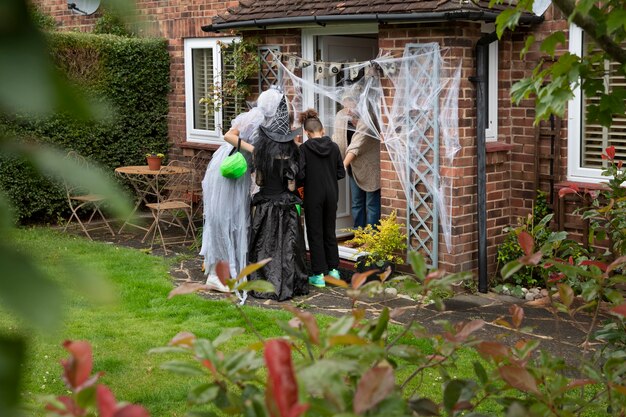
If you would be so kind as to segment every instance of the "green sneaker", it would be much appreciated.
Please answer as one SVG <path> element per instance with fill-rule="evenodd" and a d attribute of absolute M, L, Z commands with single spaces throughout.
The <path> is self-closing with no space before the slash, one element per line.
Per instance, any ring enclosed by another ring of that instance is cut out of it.
<path fill-rule="evenodd" d="M 314 286 L 317 287 L 321 288 L 325 287 L 325 283 L 324 276 L 323 274 L 317 274 L 319 275 L 314 275 L 309 277 L 309 284 Z"/>
<path fill-rule="evenodd" d="M 333 269 L 329 271 L 328 275 L 329 275 L 334 278 L 339 280 L 340 279 L 341 279 L 339 271 L 337 269 Z"/>

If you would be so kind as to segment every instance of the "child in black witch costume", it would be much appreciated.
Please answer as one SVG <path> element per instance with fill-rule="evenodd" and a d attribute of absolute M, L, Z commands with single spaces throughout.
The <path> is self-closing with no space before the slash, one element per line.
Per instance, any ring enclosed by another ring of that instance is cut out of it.
<path fill-rule="evenodd" d="M 250 280 L 265 279 L 274 285 L 276 293 L 265 293 L 251 292 L 252 296 L 259 298 L 268 298 L 282 301 L 297 296 L 308 294 L 308 285 L 305 261 L 305 245 L 300 219 L 300 209 L 302 201 L 294 192 L 296 188 L 296 180 L 302 177 L 300 166 L 300 153 L 294 140 L 300 130 L 291 131 L 289 114 L 285 97 L 283 97 L 273 123 L 267 127 L 259 126 L 258 140 L 254 150 L 254 161 L 256 172 L 256 182 L 260 189 L 252 200 L 253 214 L 250 235 L 248 259 L 252 264 L 266 258 L 273 258 L 268 264 L 250 276 Z"/>

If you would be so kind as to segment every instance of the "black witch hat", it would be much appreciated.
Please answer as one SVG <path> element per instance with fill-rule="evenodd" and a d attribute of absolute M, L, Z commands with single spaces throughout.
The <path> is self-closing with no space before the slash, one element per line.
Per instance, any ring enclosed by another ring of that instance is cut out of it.
<path fill-rule="evenodd" d="M 285 96 L 283 95 L 275 114 L 274 118 L 268 126 L 259 126 L 259 131 L 260 135 L 275 142 L 284 143 L 294 140 L 297 135 L 300 134 L 301 128 L 292 131 L 290 128 L 290 122 L 289 113 Z"/>

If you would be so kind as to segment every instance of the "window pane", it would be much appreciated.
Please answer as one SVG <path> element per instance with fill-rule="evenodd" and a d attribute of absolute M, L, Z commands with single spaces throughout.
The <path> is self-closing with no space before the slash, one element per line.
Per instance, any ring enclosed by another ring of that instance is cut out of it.
<path fill-rule="evenodd" d="M 194 128 L 201 130 L 215 130 L 215 119 L 213 111 L 207 112 L 208 105 L 199 102 L 201 98 L 209 97 L 212 93 L 212 86 L 214 85 L 213 68 L 213 48 L 206 48 L 202 49 L 192 49 L 193 80 Z"/>
<path fill-rule="evenodd" d="M 222 126 L 225 132 L 230 128 L 232 120 L 239 114 L 246 110 L 244 107 L 245 105 L 245 97 L 241 97 L 236 94 L 230 94 L 224 93 L 222 100 Z M 235 74 L 236 68 L 234 49 L 238 47 L 238 43 L 235 42 L 227 46 L 222 46 L 221 53 L 222 60 L 221 74 L 223 85 L 231 87 L 233 86 L 237 86 L 237 82 Z"/>
<path fill-rule="evenodd" d="M 588 123 L 586 120 L 588 105 L 592 104 L 596 105 L 599 104 L 599 97 L 587 97 L 583 95 L 582 105 L 583 107 L 581 114 L 585 116 L 582 118 L 581 159 L 581 166 L 587 168 L 601 168 L 607 163 L 600 158 L 604 149 L 609 146 L 615 146 L 616 150 L 616 158 L 621 159 L 626 159 L 626 117 L 614 117 L 612 126 L 609 128 L 604 127 L 598 123 Z M 605 92 L 610 92 L 613 88 L 618 86 L 622 87 L 626 86 L 626 80 L 624 76 L 618 73 L 618 64 L 613 62 L 606 61 L 603 65 L 604 75 L 603 80 Z M 583 54 L 586 54 L 595 47 L 588 38 L 586 39 L 583 34 L 584 44 Z"/>

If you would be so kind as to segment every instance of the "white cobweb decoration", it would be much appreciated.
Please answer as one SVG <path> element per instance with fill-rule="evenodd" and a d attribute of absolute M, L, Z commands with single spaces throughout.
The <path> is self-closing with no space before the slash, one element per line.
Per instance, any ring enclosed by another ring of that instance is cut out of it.
<path fill-rule="evenodd" d="M 429 252 L 431 259 L 437 260 L 438 225 L 444 238 L 448 252 L 452 253 L 451 228 L 452 177 L 441 175 L 442 170 L 453 166 L 454 159 L 460 148 L 458 130 L 458 100 L 461 64 L 449 57 L 449 49 L 440 49 L 437 43 L 407 45 L 403 58 L 384 55 L 365 63 L 344 64 L 337 85 L 329 86 L 322 83 L 307 81 L 288 70 L 277 56 L 274 61 L 283 72 L 282 89 L 291 97 L 290 105 L 296 115 L 305 109 L 303 92 L 313 95 L 319 100 L 338 103 L 336 110 L 341 109 L 342 100 L 348 95 L 356 99 L 356 113 L 385 145 L 407 202 L 407 223 L 411 247 Z M 335 108 L 319 116 L 327 131 L 334 125 Z"/>

